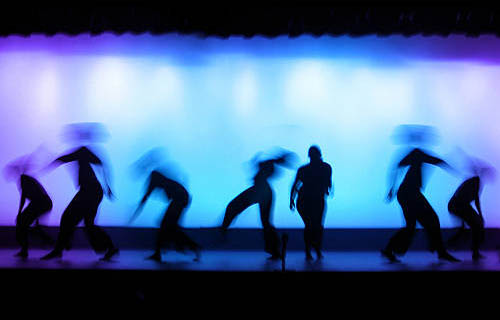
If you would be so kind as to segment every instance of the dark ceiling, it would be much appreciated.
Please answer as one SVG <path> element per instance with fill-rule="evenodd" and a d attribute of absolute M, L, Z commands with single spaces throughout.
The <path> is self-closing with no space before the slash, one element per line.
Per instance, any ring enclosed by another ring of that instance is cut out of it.
<path fill-rule="evenodd" d="M 118 1 L 75 4 L 58 4 L 48 3 L 29 5 L 4 6 L 0 12 L 0 36 L 38 34 L 53 35 L 59 33 L 73 35 L 84 33 L 97 34 L 105 32 L 138 34 L 142 33 L 161 34 L 168 33 L 195 34 L 203 37 L 212 36 L 222 37 L 237 36 L 251 37 L 257 35 L 271 37 L 285 35 L 293 37 L 303 34 L 336 36 L 341 35 L 359 36 L 371 34 L 383 35 L 398 34 L 409 36 L 418 34 L 446 36 L 452 34 L 464 34 L 468 36 L 477 36 L 483 34 L 500 35 L 500 10 L 487 2 L 425 2 L 349 1 L 284 2 L 272 1 L 259 3 L 234 1 L 229 3 L 203 4 L 196 2 L 182 2 L 182 4 L 161 4 L 150 2 L 122 2 Z"/>

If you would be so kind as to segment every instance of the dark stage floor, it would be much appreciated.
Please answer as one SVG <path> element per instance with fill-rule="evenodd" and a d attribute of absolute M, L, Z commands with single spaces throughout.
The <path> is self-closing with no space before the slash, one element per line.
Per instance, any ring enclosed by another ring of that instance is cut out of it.
<path fill-rule="evenodd" d="M 452 253 L 463 261 L 459 263 L 439 261 L 435 255 L 428 252 L 425 234 L 418 232 L 410 250 L 400 263 L 392 264 L 383 259 L 378 250 L 396 230 L 325 230 L 324 260 L 305 262 L 302 229 L 282 230 L 290 235 L 284 273 L 281 261 L 269 261 L 264 251 L 261 230 L 231 230 L 224 242 L 217 230 L 186 230 L 205 249 L 199 262 L 193 261 L 194 255 L 165 251 L 162 264 L 146 259 L 155 243 L 157 229 L 106 228 L 121 251 L 112 262 L 102 262 L 90 248 L 82 229 L 75 233 L 72 250 L 65 252 L 63 259 L 48 261 L 39 260 L 52 248 L 42 244 L 37 237 L 31 237 L 32 248 L 29 259 L 23 260 L 14 257 L 18 247 L 15 241 L 15 230 L 11 227 L 4 227 L 0 235 L 4 247 L 0 249 L 0 304 L 26 302 L 32 304 L 38 302 L 43 306 L 57 304 L 94 306 L 103 304 L 107 307 L 151 303 L 156 306 L 199 305 L 201 310 L 216 310 L 213 305 L 223 309 L 228 305 L 238 306 L 243 310 L 259 310 L 265 307 L 292 312 L 291 306 L 328 306 L 334 304 L 335 308 L 357 308 L 359 301 L 377 308 L 381 304 L 412 304 L 425 298 L 428 307 L 446 300 L 469 305 L 477 298 L 483 306 L 485 298 L 495 299 L 491 305 L 496 305 L 496 296 L 487 294 L 493 288 L 500 288 L 500 257 L 496 247 L 500 240 L 500 230 L 487 230 L 487 240 L 483 246 L 484 260 L 474 263 L 469 250 L 471 237 L 466 237 L 454 247 L 450 247 Z M 53 239 L 57 236 L 58 228 L 47 228 Z M 454 230 L 443 230 L 446 240 Z"/>
<path fill-rule="evenodd" d="M 326 251 L 322 261 L 306 262 L 302 251 L 288 251 L 286 262 L 286 272 L 282 272 L 281 261 L 268 261 L 266 254 L 260 251 L 204 251 L 199 262 L 192 261 L 193 255 L 168 252 L 163 255 L 163 264 L 144 259 L 153 252 L 140 250 L 122 250 L 119 256 L 111 262 L 98 262 L 98 256 L 88 249 L 74 249 L 66 253 L 62 259 L 50 261 L 38 260 L 48 250 L 32 249 L 28 259 L 24 261 L 14 257 L 16 249 L 0 249 L 1 302 L 10 304 L 21 302 L 64 305 L 88 306 L 105 305 L 109 307 L 149 303 L 167 308 L 186 306 L 196 306 L 205 310 L 213 310 L 215 305 L 224 309 L 228 304 L 249 310 L 258 310 L 265 307 L 279 310 L 285 305 L 288 313 L 293 306 L 327 306 L 331 304 L 337 308 L 356 308 L 362 301 L 364 306 L 376 307 L 382 303 L 412 304 L 425 300 L 426 306 L 441 305 L 446 300 L 453 301 L 453 308 L 458 303 L 469 303 L 494 297 L 486 288 L 500 288 L 500 260 L 498 251 L 484 251 L 485 259 L 477 263 L 473 262 L 468 251 L 452 252 L 464 262 L 454 263 L 439 261 L 432 253 L 421 251 L 410 251 L 403 259 L 402 263 L 391 264 L 387 262 L 375 251 L 358 251 L 354 252 Z"/>
<path fill-rule="evenodd" d="M 265 272 L 282 271 L 282 261 L 271 261 L 267 259 L 268 255 L 260 251 L 204 251 L 200 261 L 193 261 L 194 255 L 190 253 L 183 254 L 175 252 L 167 252 L 163 254 L 163 262 L 159 263 L 145 259 L 153 251 L 133 250 L 122 250 L 118 256 L 109 262 L 98 261 L 99 256 L 89 249 L 76 249 L 66 252 L 63 258 L 49 261 L 40 261 L 40 257 L 47 253 L 47 250 L 34 249 L 30 251 L 30 257 L 25 260 L 13 257 L 17 250 L 11 249 L 1 249 L 0 254 L 0 269 L 19 269 L 34 270 L 38 269 L 61 270 L 114 270 L 173 271 L 240 272 Z M 338 252 L 331 251 L 324 253 L 324 260 L 305 261 L 303 252 L 297 251 L 287 252 L 285 271 L 304 272 L 385 272 L 418 271 L 485 271 L 500 272 L 500 257 L 498 251 L 483 251 L 484 259 L 478 262 L 472 261 L 470 252 L 466 251 L 452 252 L 456 257 L 462 260 L 459 264 L 438 260 L 435 254 L 424 251 L 412 251 L 402 258 L 402 263 L 389 263 L 376 251 Z"/>

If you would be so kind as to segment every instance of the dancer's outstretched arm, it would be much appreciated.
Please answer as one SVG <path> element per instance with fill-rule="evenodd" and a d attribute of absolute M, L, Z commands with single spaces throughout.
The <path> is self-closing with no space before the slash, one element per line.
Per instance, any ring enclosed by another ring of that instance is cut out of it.
<path fill-rule="evenodd" d="M 109 168 L 107 164 L 98 159 L 99 161 L 100 162 L 96 163 L 100 169 L 100 173 L 103 177 L 105 186 L 106 194 L 108 198 L 113 199 L 113 193 L 110 186 L 110 172 Z"/>
<path fill-rule="evenodd" d="M 421 152 L 423 156 L 424 157 L 423 162 L 441 167 L 443 169 L 450 172 L 451 173 L 456 175 L 460 173 L 459 172 L 445 161 L 444 160 L 434 156 L 428 154 L 421 151 Z"/>
<path fill-rule="evenodd" d="M 88 161 L 93 164 L 97 165 L 100 171 L 100 173 L 104 181 L 105 186 L 105 190 L 107 197 L 111 199 L 113 198 L 113 194 L 110 185 L 110 170 L 108 165 L 107 162 L 102 161 L 97 155 L 87 148 L 84 149 L 88 152 L 87 157 L 88 155 Z"/>
<path fill-rule="evenodd" d="M 484 220 L 483 215 L 480 203 L 479 194 L 477 194 L 475 198 L 475 205 L 478 212 L 482 220 L 483 218 Z"/>
<path fill-rule="evenodd" d="M 476 186 L 475 195 L 475 200 L 474 198 L 476 208 L 484 224 L 484 220 L 481 206 L 480 201 L 480 195 L 482 191 L 481 179 L 479 178 Z"/>
<path fill-rule="evenodd" d="M 102 163 L 101 167 L 101 171 L 103 176 L 107 191 L 107 195 L 109 199 L 113 199 L 114 197 L 112 190 L 110 186 L 111 182 L 110 175 L 110 171 L 109 166 L 106 165 L 108 164 Z"/>
<path fill-rule="evenodd" d="M 332 181 L 332 170 L 331 166 L 328 166 L 328 178 L 327 193 L 325 194 L 330 195 L 333 197 L 334 193 L 334 187 Z"/>
<path fill-rule="evenodd" d="M 387 201 L 392 201 L 395 191 L 397 181 L 398 183 L 403 168 L 411 165 L 414 160 L 415 156 L 419 153 L 417 149 L 414 149 L 410 152 L 394 166 L 390 169 L 389 176 L 389 190 L 387 196 Z"/>
<path fill-rule="evenodd" d="M 64 163 L 67 163 L 79 160 L 81 156 L 80 153 L 81 153 L 80 149 L 77 150 L 68 154 L 63 155 L 54 160 L 51 165 L 60 165 Z"/>
<path fill-rule="evenodd" d="M 24 191 L 21 191 L 21 196 L 19 205 L 18 214 L 19 215 L 22 211 L 24 207 L 26 199 L 26 197 Z"/>
<path fill-rule="evenodd" d="M 294 210 L 295 208 L 295 198 L 298 191 L 298 186 L 300 182 L 299 174 L 300 170 L 299 168 L 299 170 L 297 173 L 291 189 L 290 198 L 290 210 Z"/>
<path fill-rule="evenodd" d="M 392 201 L 393 197 L 394 197 L 394 193 L 396 185 L 396 183 L 399 179 L 399 178 L 401 171 L 401 167 L 402 169 L 401 162 L 399 165 L 394 168 L 392 168 L 390 172 L 389 183 L 390 186 L 389 189 L 387 196 L 387 201 Z"/>
<path fill-rule="evenodd" d="M 76 151 L 63 155 L 57 158 L 50 163 L 44 168 L 41 171 L 42 174 L 48 173 L 63 164 L 71 162 L 76 161 L 79 159 L 79 150 L 76 150 Z"/>
<path fill-rule="evenodd" d="M 141 213 L 144 206 L 144 205 L 155 188 L 152 182 L 151 177 L 149 182 L 147 191 L 146 192 L 140 202 L 134 213 L 129 221 L 129 224 L 133 222 L 140 214 Z"/>

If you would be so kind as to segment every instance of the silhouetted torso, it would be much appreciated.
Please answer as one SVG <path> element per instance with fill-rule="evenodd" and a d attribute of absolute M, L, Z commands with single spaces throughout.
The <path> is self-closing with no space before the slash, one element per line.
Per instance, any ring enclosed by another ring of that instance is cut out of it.
<path fill-rule="evenodd" d="M 331 185 L 331 176 L 332 170 L 330 165 L 322 161 L 320 162 L 310 163 L 299 168 L 297 175 L 297 178 L 303 183 L 299 190 L 299 196 L 313 196 L 322 197 L 327 194 L 328 194 L 328 190 Z"/>
<path fill-rule="evenodd" d="M 186 189 L 179 183 L 173 180 L 166 177 L 158 171 L 155 170 L 151 172 L 150 178 L 149 185 L 148 189 L 159 189 L 163 190 L 166 196 L 170 200 L 175 200 L 188 201 L 189 195 Z"/>
<path fill-rule="evenodd" d="M 442 160 L 427 154 L 421 150 L 417 148 L 415 148 L 406 156 L 400 162 L 398 166 L 403 167 L 410 166 L 400 186 L 400 190 L 407 190 L 420 191 L 423 185 L 422 172 L 422 166 L 424 163 L 433 164 L 438 164 L 442 162 Z"/>
<path fill-rule="evenodd" d="M 101 188 L 100 183 L 96 176 L 91 164 L 101 164 L 101 160 L 85 146 L 78 149 L 72 153 L 61 157 L 58 159 L 63 162 L 68 162 L 77 161 L 78 165 L 78 184 L 81 189 L 89 189 Z"/>
<path fill-rule="evenodd" d="M 33 202 L 51 202 L 50 198 L 46 191 L 38 181 L 32 177 L 23 173 L 20 178 L 21 182 L 20 186 L 24 196 L 28 199 Z"/>
<path fill-rule="evenodd" d="M 453 195 L 452 200 L 458 202 L 465 204 L 470 203 L 476 199 L 479 192 L 480 184 L 480 179 L 477 175 L 473 177 L 468 179 L 461 184 Z"/>
<path fill-rule="evenodd" d="M 97 164 L 101 162 L 87 147 L 82 147 L 77 151 L 79 171 L 78 176 L 78 180 L 80 187 L 83 187 L 99 185 L 100 187 L 100 184 L 91 165 L 92 163 Z"/>

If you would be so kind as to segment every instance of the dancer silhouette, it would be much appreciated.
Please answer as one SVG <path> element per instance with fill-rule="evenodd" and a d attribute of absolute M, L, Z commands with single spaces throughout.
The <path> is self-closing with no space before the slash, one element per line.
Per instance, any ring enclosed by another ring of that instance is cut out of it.
<path fill-rule="evenodd" d="M 221 229 L 225 232 L 236 217 L 251 205 L 258 204 L 260 212 L 260 219 L 263 227 L 265 246 L 265 252 L 271 254 L 270 260 L 276 260 L 281 258 L 279 237 L 275 228 L 271 222 L 271 214 L 273 202 L 273 191 L 268 181 L 275 173 L 275 165 L 288 166 L 290 161 L 294 154 L 289 152 L 283 152 L 278 156 L 270 159 L 259 161 L 254 161 L 257 168 L 257 171 L 253 178 L 254 184 L 250 187 L 231 200 L 226 209 Z"/>
<path fill-rule="evenodd" d="M 16 239 L 22 248 L 15 256 L 23 258 L 28 258 L 28 234 L 31 225 L 36 221 L 35 230 L 45 241 L 50 241 L 50 237 L 43 231 L 38 223 L 39 218 L 51 211 L 53 205 L 50 197 L 39 181 L 32 176 L 28 174 L 29 164 L 25 161 L 18 161 L 18 163 L 14 163 L 7 166 L 6 171 L 9 176 L 18 176 L 18 187 L 21 195 L 18 212 L 16 220 Z M 25 208 L 26 200 L 30 201 Z"/>
<path fill-rule="evenodd" d="M 196 256 L 195 261 L 200 260 L 200 246 L 188 237 L 182 230 L 179 224 L 179 221 L 183 213 L 190 203 L 190 197 L 188 191 L 180 183 L 169 178 L 157 170 L 153 170 L 149 176 L 149 180 L 147 189 L 135 212 L 130 221 L 131 222 L 138 217 L 144 205 L 154 190 L 162 190 L 167 198 L 171 201 L 166 210 L 158 233 L 156 246 L 154 254 L 148 258 L 160 262 L 161 262 L 161 249 L 166 245 L 173 245 L 176 251 L 184 251 L 186 248 L 194 252 Z"/>
<path fill-rule="evenodd" d="M 406 226 L 398 231 L 390 240 L 385 248 L 381 251 L 383 256 L 394 262 L 397 261 L 396 254 L 403 255 L 407 252 L 415 233 L 416 223 L 419 222 L 425 230 L 429 239 L 431 251 L 437 251 L 439 259 L 455 262 L 460 261 L 448 253 L 444 246 L 441 234 L 439 219 L 434 210 L 421 191 L 423 186 L 422 168 L 424 164 L 429 164 L 441 167 L 447 169 L 451 169 L 447 163 L 441 159 L 430 155 L 418 148 L 413 148 L 398 164 L 393 171 L 392 180 L 392 184 L 387 196 L 388 200 L 393 200 L 395 185 L 399 173 L 405 168 L 409 168 L 397 192 L 397 199 L 402 209 L 406 223 Z M 411 128 L 407 128 L 410 140 L 417 142 L 425 139 L 426 131 L 424 127 L 418 127 L 416 131 Z"/>
<path fill-rule="evenodd" d="M 471 161 L 472 176 L 467 179 L 459 186 L 454 194 L 451 198 L 448 204 L 448 209 L 450 213 L 462 220 L 462 226 L 456 235 L 452 237 L 452 241 L 455 241 L 463 235 L 465 227 L 464 222 L 471 228 L 472 234 L 472 259 L 475 261 L 484 258 L 479 251 L 480 244 L 484 239 L 484 219 L 480 202 L 480 195 L 483 185 L 483 180 L 486 180 L 494 175 L 494 169 L 478 161 L 469 160 Z M 476 210 L 471 206 L 472 201 L 475 204 Z"/>
<path fill-rule="evenodd" d="M 109 260 L 118 253 L 118 249 L 114 245 L 108 234 L 94 223 L 98 208 L 103 198 L 103 189 L 93 169 L 92 164 L 100 169 L 104 179 L 106 194 L 107 198 L 112 198 L 113 195 L 108 183 L 109 177 L 109 171 L 106 164 L 87 146 L 81 146 L 71 153 L 61 156 L 55 160 L 49 165 L 49 169 L 51 169 L 70 162 L 76 162 L 78 166 L 78 182 L 79 190 L 63 213 L 61 219 L 59 232 L 55 247 L 49 254 L 41 258 L 45 260 L 62 257 L 63 250 L 69 248 L 71 239 L 78 224 L 83 220 L 85 225 L 85 232 L 94 251 L 98 253 L 105 253 L 101 260 Z M 72 133 L 82 137 L 88 140 L 94 135 L 93 126 L 82 125 L 81 128 L 77 126 L 71 129 Z"/>
<path fill-rule="evenodd" d="M 297 210 L 303 221 L 305 226 L 304 232 L 305 252 L 307 260 L 312 260 L 311 248 L 315 249 L 318 260 L 323 257 L 321 251 L 325 205 L 325 196 L 330 194 L 332 186 L 331 175 L 332 177 L 332 170 L 330 165 L 322 160 L 322 156 L 319 147 L 315 146 L 310 146 L 308 153 L 310 163 L 299 168 L 292 186 L 290 197 L 290 209 L 294 211 L 295 205 L 295 198 L 298 193 L 297 204 Z"/>

